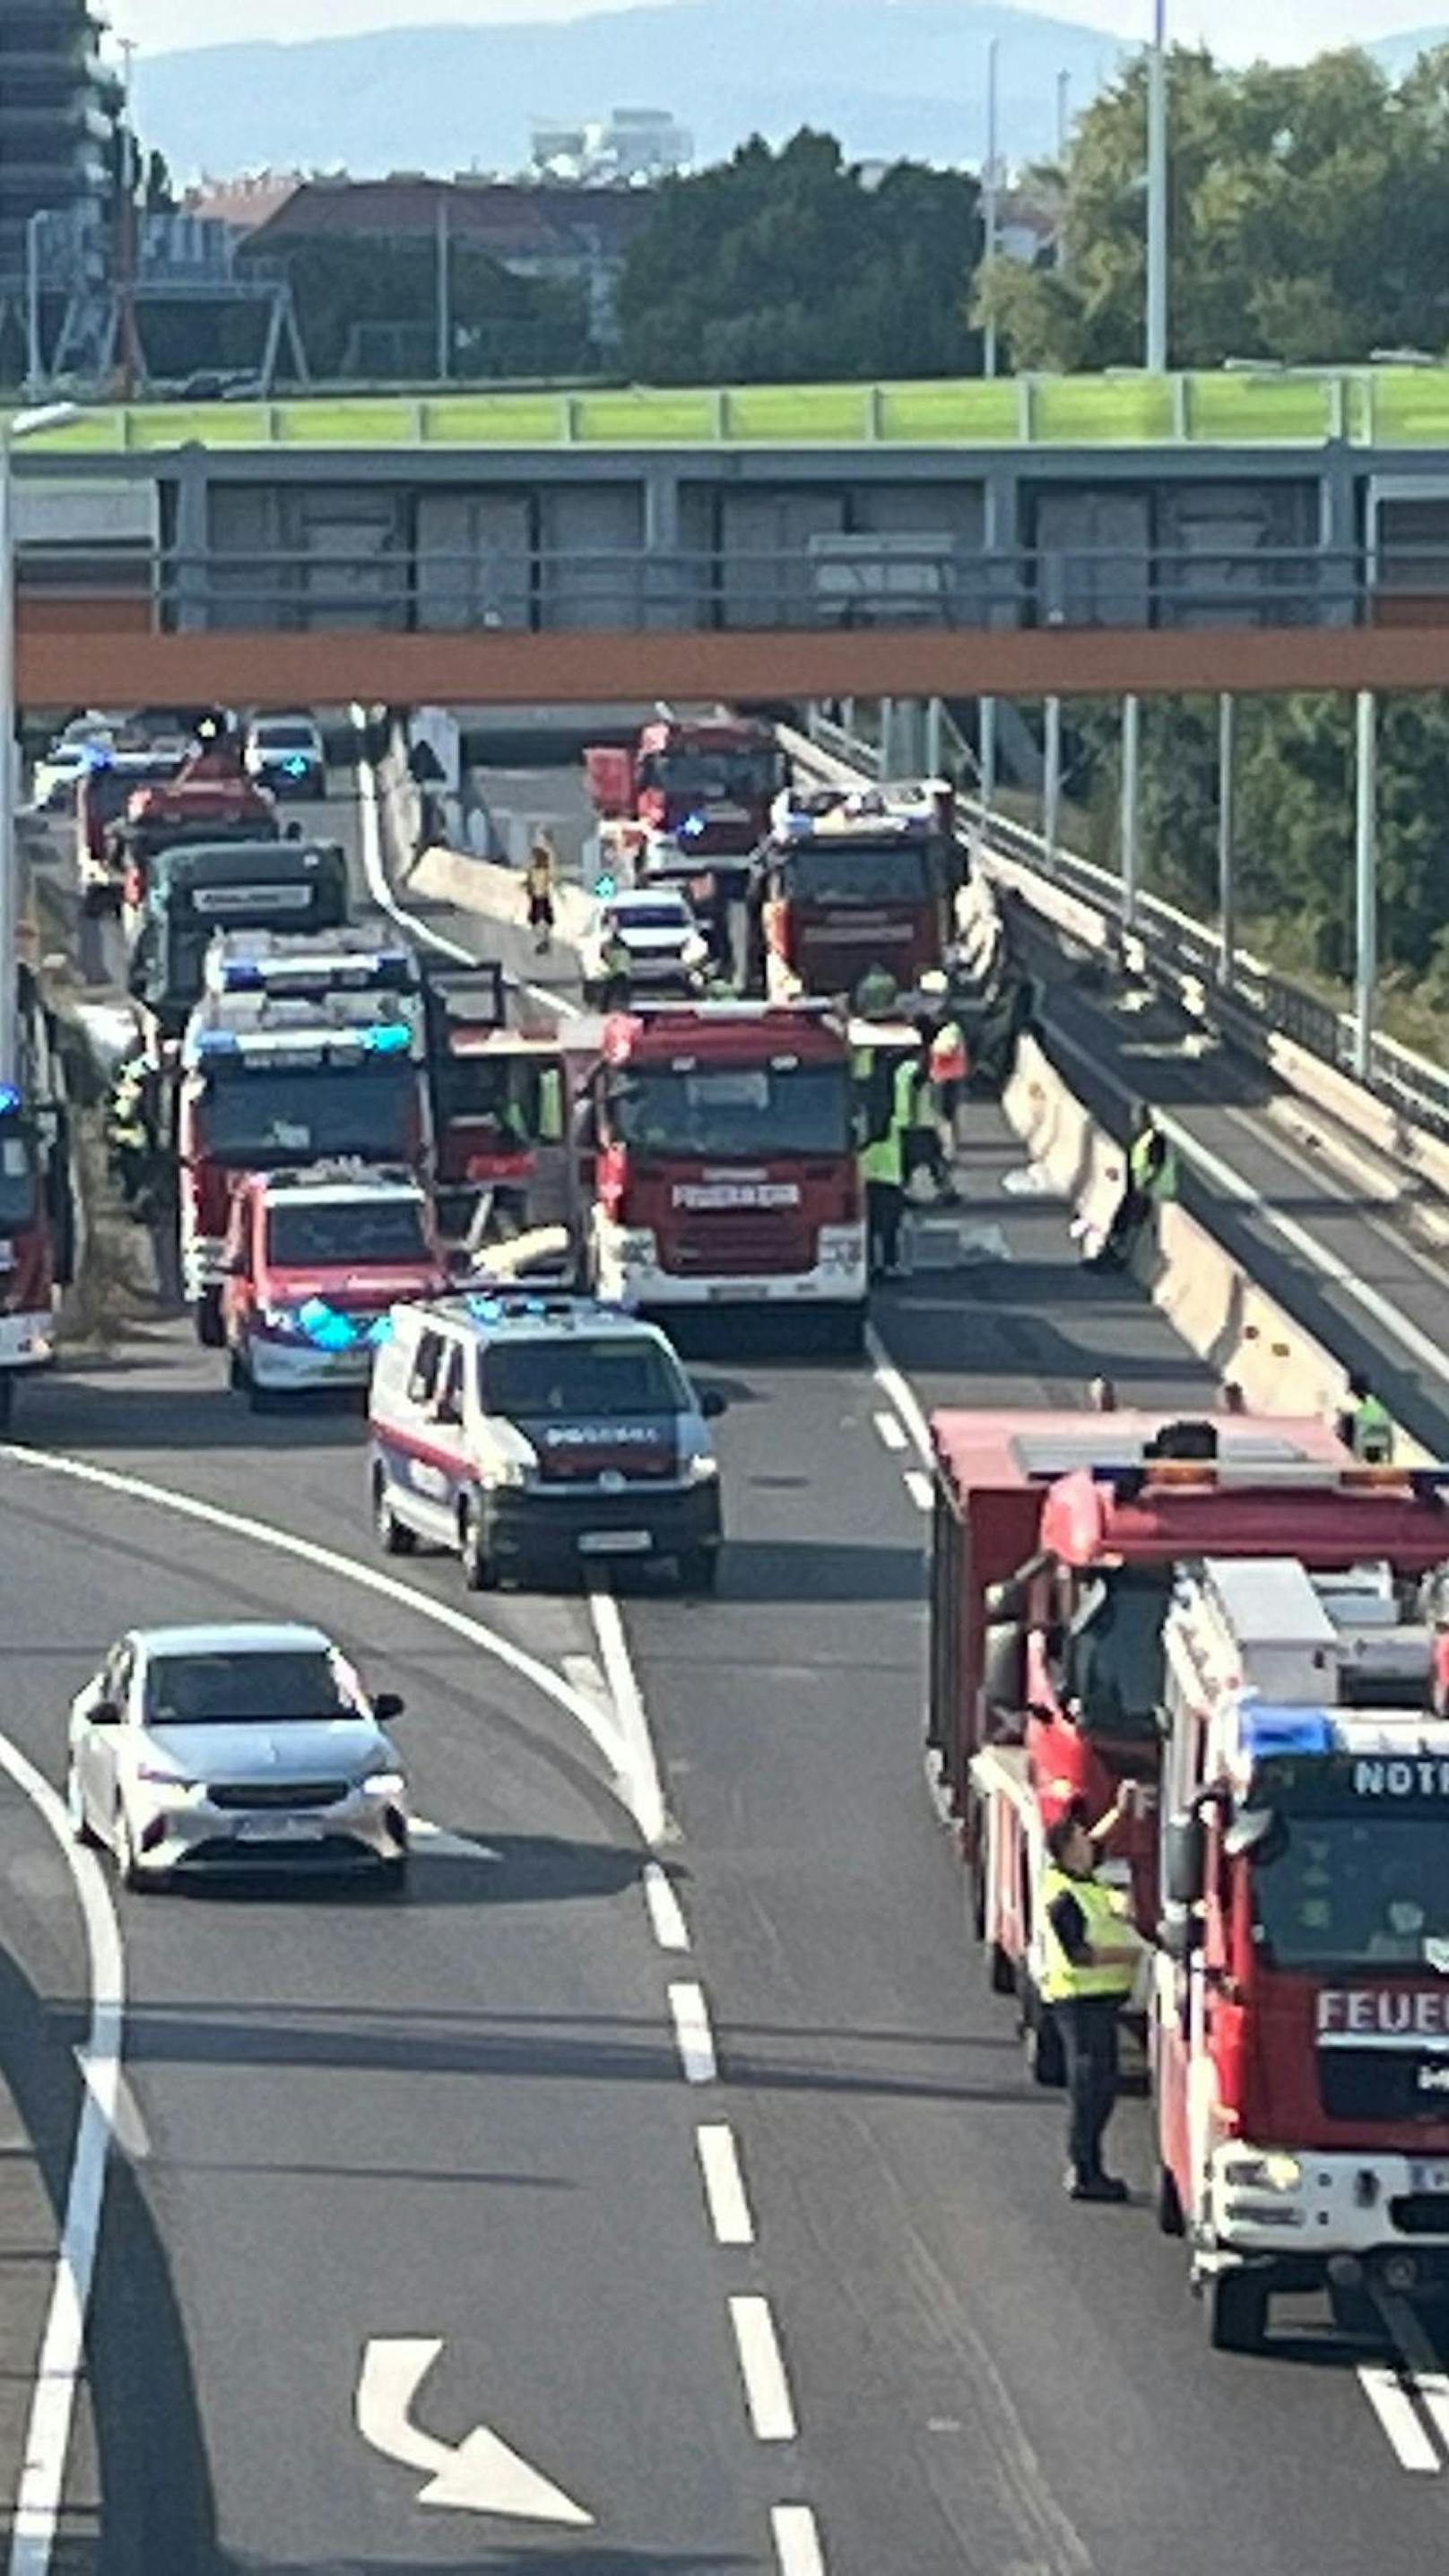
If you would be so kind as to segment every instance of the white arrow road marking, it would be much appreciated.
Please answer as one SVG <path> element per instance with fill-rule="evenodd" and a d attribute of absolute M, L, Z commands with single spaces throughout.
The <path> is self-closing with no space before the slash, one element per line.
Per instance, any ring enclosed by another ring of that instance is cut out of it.
<path fill-rule="evenodd" d="M 366 2344 L 355 2400 L 356 2424 L 364 2440 L 388 2457 L 427 2473 L 428 2480 L 415 2499 L 422 2504 L 577 2527 L 590 2527 L 594 2518 L 485 2427 L 478 2427 L 455 2446 L 433 2438 L 411 2421 L 411 2408 L 423 2380 L 443 2349 L 441 2338 L 379 2338 Z"/>

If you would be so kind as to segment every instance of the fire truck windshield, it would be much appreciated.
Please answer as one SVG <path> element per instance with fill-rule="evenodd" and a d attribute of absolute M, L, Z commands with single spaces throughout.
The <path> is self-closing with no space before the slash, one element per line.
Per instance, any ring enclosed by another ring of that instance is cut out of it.
<path fill-rule="evenodd" d="M 1442 1968 L 1439 1955 L 1449 1962 L 1449 1799 L 1440 1799 L 1432 1812 L 1413 1800 L 1383 1812 L 1343 1814 L 1295 1814 L 1276 1808 L 1273 1832 L 1253 1855 L 1254 1943 L 1260 1957 L 1281 1968 L 1393 1966 Z"/>
<path fill-rule="evenodd" d="M 14 1133 L 0 1136 L 0 1236 L 16 1231 L 30 1222 L 34 1212 L 34 1170 L 28 1146 L 23 1136 Z"/>
<path fill-rule="evenodd" d="M 385 1060 L 349 1068 L 292 1066 L 213 1077 L 206 1086 L 200 1110 L 201 1144 L 206 1156 L 231 1168 L 311 1157 L 357 1155 L 371 1162 L 411 1163 L 417 1149 L 417 1072 L 411 1062 Z"/>
<path fill-rule="evenodd" d="M 1163 1627 L 1171 1595 L 1171 1577 L 1165 1568 L 1126 1568 L 1090 1585 L 1071 1624 L 1067 1642 L 1065 1679 L 1068 1695 L 1080 1703 L 1082 1725 L 1109 1737 L 1129 1739 L 1156 1735 L 1164 1689 L 1165 1654 Z"/>
<path fill-rule="evenodd" d="M 691 797 L 707 803 L 733 800 L 746 802 L 763 800 L 773 792 L 776 781 L 776 757 L 766 750 L 746 752 L 666 753 L 647 764 L 644 784 L 657 786 L 671 797 Z"/>
<path fill-rule="evenodd" d="M 782 1058 L 754 1065 L 640 1064 L 617 1082 L 610 1094 L 610 1120 L 620 1140 L 637 1154 L 682 1154 L 709 1159 L 763 1160 L 784 1155 L 842 1156 L 850 1143 L 849 1075 L 844 1064 L 817 1064 Z"/>
<path fill-rule="evenodd" d="M 784 866 L 783 890 L 789 898 L 806 903 L 864 907 L 892 904 L 920 904 L 929 900 L 933 891 L 929 852 L 925 843 L 890 840 L 881 842 L 850 840 L 835 846 L 824 840 L 792 853 Z"/>

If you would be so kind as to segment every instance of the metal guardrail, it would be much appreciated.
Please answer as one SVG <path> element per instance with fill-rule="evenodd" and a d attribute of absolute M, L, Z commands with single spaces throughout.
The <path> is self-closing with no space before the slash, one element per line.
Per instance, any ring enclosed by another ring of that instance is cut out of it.
<path fill-rule="evenodd" d="M 1357 1081 L 1353 1019 L 1244 950 L 1225 960 L 1219 932 L 1160 898 L 1139 890 L 1129 923 L 1120 878 L 1068 848 L 1051 849 L 1041 835 L 975 800 L 961 798 L 966 840 L 979 840 L 1045 884 L 1053 885 L 1094 912 L 1109 926 L 1127 969 L 1141 969 L 1196 1011 L 1208 1011 L 1239 1042 L 1260 1052 L 1267 1037 L 1280 1035 Z M 1449 1069 L 1381 1035 L 1372 1042 L 1367 1083 L 1362 1086 L 1411 1125 L 1449 1141 Z M 877 779 L 881 774 L 880 746 L 817 716 L 810 737 L 833 758 Z"/>

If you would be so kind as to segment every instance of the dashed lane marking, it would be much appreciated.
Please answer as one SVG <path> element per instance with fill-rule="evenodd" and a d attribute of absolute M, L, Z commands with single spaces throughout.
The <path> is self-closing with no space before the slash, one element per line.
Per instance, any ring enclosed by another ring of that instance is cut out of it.
<path fill-rule="evenodd" d="M 752 2429 L 760 2441 L 778 2442 L 795 2440 L 797 2432 L 795 2411 L 770 2303 L 762 2294 L 733 2295 L 728 2302 Z"/>
<path fill-rule="evenodd" d="M 1414 2474 L 1438 2474 L 1444 2465 L 1397 2371 L 1384 2365 L 1360 2365 L 1357 2373 L 1360 2384 L 1402 2468 Z"/>
<path fill-rule="evenodd" d="M 929 1428 L 923 1408 L 901 1371 L 894 1365 L 875 1325 L 867 1324 L 864 1345 L 872 1367 L 875 1383 L 891 1404 L 911 1444 L 928 1470 L 933 1462 Z"/>
<path fill-rule="evenodd" d="M 907 1434 L 894 1413 L 881 1411 L 873 1416 L 877 1433 L 888 1450 L 898 1454 L 906 1450 L 908 1446 Z"/>
<path fill-rule="evenodd" d="M 903 1480 L 912 1500 L 920 1511 L 927 1513 L 932 1511 L 934 1503 L 934 1491 L 931 1478 L 924 1469 L 915 1468 L 905 1471 Z"/>
<path fill-rule="evenodd" d="M 794 2504 L 774 2507 L 771 2514 L 772 2533 L 780 2576 L 826 2576 L 826 2563 L 816 2516 L 810 2506 Z"/>
<path fill-rule="evenodd" d="M 716 2242 L 728 2246 L 749 2246 L 755 2243 L 755 2228 L 733 2132 L 726 2122 L 700 2125 L 696 2131 L 696 2144 L 710 2220 Z"/>
<path fill-rule="evenodd" d="M 693 2084 L 711 2083 L 717 2079 L 718 2067 L 711 2022 L 702 1987 L 696 1982 L 673 1982 L 668 1989 L 668 2002 L 683 2074 L 686 2081 Z"/>
<path fill-rule="evenodd" d="M 646 1904 L 655 1936 L 660 1947 L 670 1952 L 687 1952 L 691 1947 L 688 1926 L 678 1898 L 668 1874 L 659 1863 L 652 1861 L 645 1864 L 643 1883 Z"/>

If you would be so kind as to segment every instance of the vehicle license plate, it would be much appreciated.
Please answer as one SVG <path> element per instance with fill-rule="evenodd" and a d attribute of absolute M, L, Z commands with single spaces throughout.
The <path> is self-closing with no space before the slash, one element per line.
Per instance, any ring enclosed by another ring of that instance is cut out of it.
<path fill-rule="evenodd" d="M 579 1553 L 587 1555 L 636 1554 L 648 1553 L 652 1546 L 652 1536 L 647 1530 L 619 1530 L 582 1533 L 578 1540 Z"/>
<path fill-rule="evenodd" d="M 279 1813 L 275 1814 L 244 1816 L 238 1820 L 237 1831 L 238 1839 L 257 1842 L 291 1842 L 317 1840 L 323 1837 L 325 1827 L 320 1817 L 309 1815 Z"/>

